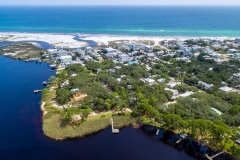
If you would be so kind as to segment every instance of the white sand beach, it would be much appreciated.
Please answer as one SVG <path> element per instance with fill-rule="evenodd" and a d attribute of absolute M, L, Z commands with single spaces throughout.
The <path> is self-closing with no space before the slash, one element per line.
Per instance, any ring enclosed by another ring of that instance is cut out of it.
<path fill-rule="evenodd" d="M 213 39 L 211 40 L 215 39 L 224 40 L 229 39 L 233 40 L 236 38 L 230 37 L 192 37 L 174 36 L 135 36 L 113 35 L 80 35 L 78 36 L 82 36 L 86 37 L 81 39 L 86 40 L 92 40 L 98 43 L 98 44 L 103 43 L 106 45 L 108 45 L 108 42 L 111 41 L 124 40 L 128 41 L 141 40 L 151 40 L 155 41 L 155 46 L 159 45 L 158 42 L 164 40 L 180 40 L 182 41 L 190 39 L 198 39 L 200 38 Z"/>
<path fill-rule="evenodd" d="M 37 41 L 42 41 L 46 42 L 55 46 L 67 46 L 71 48 L 77 48 L 87 46 L 88 44 L 84 42 L 80 42 L 76 40 L 72 39 L 75 37 L 73 35 L 69 35 L 53 34 L 39 34 L 41 33 L 36 34 L 14 33 L 0 33 L 0 37 L 4 37 L 4 40 L 7 41 L 14 41 L 12 42 L 21 41 L 30 41 L 28 40 Z"/>
<path fill-rule="evenodd" d="M 114 35 L 93 35 L 75 34 L 76 35 L 70 34 L 64 34 L 38 33 L 14 33 L 2 32 L 4 33 L 0 33 L 0 36 L 2 40 L 7 41 L 25 41 L 29 40 L 36 41 L 42 41 L 47 42 L 55 46 L 67 46 L 70 48 L 76 48 L 83 47 L 89 45 L 85 42 L 82 42 L 72 39 L 77 35 L 80 37 L 83 37 L 82 40 L 91 40 L 97 42 L 98 44 L 103 43 L 108 46 L 108 42 L 111 41 L 124 40 L 128 41 L 139 40 L 151 40 L 155 41 L 155 46 L 159 45 L 158 42 L 164 40 L 179 40 L 183 41 L 189 39 L 196 39 L 200 38 L 215 39 L 223 40 L 228 39 L 234 40 L 236 38 L 230 37 L 190 37 L 170 36 L 134 36 Z"/>

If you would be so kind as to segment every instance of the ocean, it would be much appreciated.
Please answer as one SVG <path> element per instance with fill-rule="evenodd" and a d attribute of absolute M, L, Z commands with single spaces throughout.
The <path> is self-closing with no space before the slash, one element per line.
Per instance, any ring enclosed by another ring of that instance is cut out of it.
<path fill-rule="evenodd" d="M 240 36 L 240 6 L 145 6 L 147 7 L 139 6 L 66 6 L 0 6 L 0 32 L 19 32 L 42 33 L 59 33 L 68 34 L 72 33 L 93 34 L 128 35 L 151 36 L 220 36 L 235 37 Z"/>

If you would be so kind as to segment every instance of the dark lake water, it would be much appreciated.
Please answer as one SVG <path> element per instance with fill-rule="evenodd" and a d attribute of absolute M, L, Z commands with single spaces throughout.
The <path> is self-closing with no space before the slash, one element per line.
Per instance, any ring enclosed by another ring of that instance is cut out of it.
<path fill-rule="evenodd" d="M 172 147 L 160 141 L 158 137 L 147 134 L 143 129 L 134 129 L 130 127 L 122 129 L 118 135 L 112 135 L 110 128 L 98 133 L 98 134 L 81 139 L 69 140 L 58 142 L 45 137 L 42 132 L 42 113 L 39 106 L 40 94 L 34 94 L 32 90 L 44 88 L 41 83 L 46 80 L 52 75 L 56 75 L 54 72 L 50 72 L 50 68 L 44 63 L 39 64 L 34 62 L 26 62 L 15 60 L 0 56 L 0 75 L 1 79 L 0 88 L 0 97 L 1 105 L 0 120 L 1 124 L 0 131 L 0 160 L 11 159 L 22 159 L 26 160 L 31 159 L 59 159 L 104 160 L 160 160 L 158 159 L 165 160 L 191 160 L 195 159 L 188 155 L 183 151 L 179 151 Z"/>

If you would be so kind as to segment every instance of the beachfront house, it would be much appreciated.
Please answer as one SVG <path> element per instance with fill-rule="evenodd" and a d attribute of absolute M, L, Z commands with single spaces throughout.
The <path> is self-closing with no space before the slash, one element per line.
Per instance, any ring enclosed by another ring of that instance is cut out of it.
<path fill-rule="evenodd" d="M 116 43 L 115 41 L 114 48 L 115 48 L 119 49 L 123 44 L 122 42 L 118 41 Z"/>
<path fill-rule="evenodd" d="M 153 46 L 145 45 L 146 44 L 141 44 L 140 47 L 140 49 L 144 50 L 146 52 L 153 52 Z"/>
<path fill-rule="evenodd" d="M 125 62 L 129 61 L 129 56 L 127 54 L 121 53 L 123 54 L 118 55 L 118 61 L 121 62 Z"/>
<path fill-rule="evenodd" d="M 129 52 L 130 50 L 131 49 L 127 46 L 121 46 L 119 50 L 122 52 Z"/>
<path fill-rule="evenodd" d="M 136 50 L 138 50 L 138 47 L 134 44 L 128 44 L 127 46 L 131 49 L 135 51 Z"/>

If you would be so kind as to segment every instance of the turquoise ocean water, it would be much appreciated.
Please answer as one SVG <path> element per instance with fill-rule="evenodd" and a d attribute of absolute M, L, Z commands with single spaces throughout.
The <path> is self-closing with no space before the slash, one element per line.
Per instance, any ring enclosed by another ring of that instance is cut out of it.
<path fill-rule="evenodd" d="M 131 35 L 150 36 L 224 36 L 235 37 L 240 36 L 240 6 L 192 6 L 150 6 L 146 7 L 134 6 L 103 6 L 99 7 L 95 6 L 70 6 L 66 7 L 60 6 L 11 6 L 0 6 L 0 32 L 19 32 L 42 33 L 74 33 L 97 34 Z"/>

